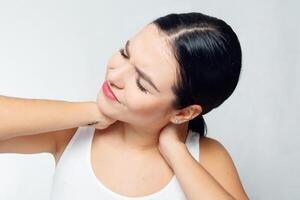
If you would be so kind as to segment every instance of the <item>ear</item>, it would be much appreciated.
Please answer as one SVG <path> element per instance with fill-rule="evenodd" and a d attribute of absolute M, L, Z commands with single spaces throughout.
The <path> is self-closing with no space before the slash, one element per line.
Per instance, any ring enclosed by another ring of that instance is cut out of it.
<path fill-rule="evenodd" d="M 199 105 L 193 104 L 195 105 L 191 105 L 177 111 L 175 115 L 173 115 L 170 119 L 170 121 L 177 124 L 181 123 L 186 122 L 193 119 L 194 118 L 202 112 L 202 107 Z"/>

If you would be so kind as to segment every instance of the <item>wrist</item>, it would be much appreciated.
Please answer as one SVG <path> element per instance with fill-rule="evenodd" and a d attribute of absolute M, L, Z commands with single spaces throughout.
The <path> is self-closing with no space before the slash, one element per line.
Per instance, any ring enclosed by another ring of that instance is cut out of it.
<path fill-rule="evenodd" d="M 97 106 L 96 102 L 90 101 L 86 101 L 88 102 L 80 102 L 76 103 L 80 108 L 82 116 L 83 116 L 83 126 L 90 126 L 96 124 L 102 120 L 100 113 Z"/>
<path fill-rule="evenodd" d="M 172 145 L 171 144 L 169 148 L 163 148 L 163 155 L 164 157 L 167 161 L 171 168 L 172 167 L 177 163 L 177 160 L 180 160 L 182 156 L 186 155 L 186 153 L 188 153 L 187 145 L 186 147 L 185 143 L 179 142 L 177 143 Z"/>

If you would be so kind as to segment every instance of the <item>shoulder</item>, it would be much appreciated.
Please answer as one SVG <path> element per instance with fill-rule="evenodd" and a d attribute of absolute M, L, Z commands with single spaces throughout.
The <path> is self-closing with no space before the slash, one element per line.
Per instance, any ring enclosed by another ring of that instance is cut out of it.
<path fill-rule="evenodd" d="M 215 171 L 216 174 L 218 169 L 219 171 L 220 169 L 221 168 L 228 167 L 232 167 L 233 163 L 232 159 L 229 153 L 226 149 L 223 144 L 221 144 L 218 140 L 208 137 L 201 137 L 199 141 L 200 161 L 201 164 L 211 170 Z M 216 166 L 220 166 L 221 167 L 216 167 Z"/>
<path fill-rule="evenodd" d="M 238 174 L 238 172 L 231 157 L 229 153 L 222 143 L 217 140 L 209 137 L 201 137 L 199 141 L 200 147 L 200 164 L 220 183 L 227 191 L 240 199 L 247 199 L 247 196 L 245 192 Z"/>
<path fill-rule="evenodd" d="M 208 137 L 201 137 L 199 141 L 200 151 L 200 164 L 203 164 L 202 165 L 213 173 L 217 174 L 222 172 L 225 168 L 232 168 L 233 166 L 233 162 L 231 157 L 225 147 L 218 140 Z"/>
<path fill-rule="evenodd" d="M 57 150 L 59 150 L 69 142 L 73 136 L 77 131 L 79 127 L 73 127 L 75 128 L 66 129 L 62 131 L 60 131 L 54 135 L 56 143 Z"/>
<path fill-rule="evenodd" d="M 64 130 L 59 132 L 54 135 L 56 146 L 55 154 L 54 155 L 56 163 L 57 163 L 60 157 L 65 149 L 67 145 L 70 141 L 77 131 L 79 127 L 74 127 L 76 128 L 72 128 Z"/>
<path fill-rule="evenodd" d="M 206 161 L 208 159 L 211 160 L 211 155 L 218 156 L 229 156 L 229 154 L 225 147 L 217 140 L 213 138 L 207 137 L 201 137 L 199 140 L 200 152 L 202 157 L 201 158 L 204 156 Z"/>

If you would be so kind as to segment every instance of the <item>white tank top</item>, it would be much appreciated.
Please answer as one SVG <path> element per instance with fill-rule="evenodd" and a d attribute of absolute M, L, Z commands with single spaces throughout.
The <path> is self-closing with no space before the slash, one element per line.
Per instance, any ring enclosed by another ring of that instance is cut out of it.
<path fill-rule="evenodd" d="M 79 127 L 69 142 L 59 160 L 55 168 L 55 174 L 54 172 L 51 193 L 51 200 L 170 200 L 185 200 L 186 198 L 174 174 L 170 182 L 157 192 L 145 196 L 131 197 L 125 196 L 112 191 L 103 184 L 95 175 L 91 163 L 91 149 L 93 136 L 95 132 L 95 128 L 91 127 Z M 199 162 L 199 134 L 190 130 L 185 143 L 192 156 Z"/>

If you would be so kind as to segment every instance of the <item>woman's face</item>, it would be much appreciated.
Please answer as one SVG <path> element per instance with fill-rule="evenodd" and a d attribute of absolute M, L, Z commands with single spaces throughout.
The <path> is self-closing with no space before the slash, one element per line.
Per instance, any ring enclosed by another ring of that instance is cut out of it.
<path fill-rule="evenodd" d="M 172 113 L 171 102 L 175 97 L 170 87 L 177 81 L 175 72 L 177 64 L 175 59 L 172 55 L 170 50 L 163 35 L 159 35 L 158 30 L 155 25 L 151 24 L 146 26 L 127 42 L 127 49 L 125 43 L 122 50 L 114 53 L 108 61 L 105 79 L 109 84 L 111 89 L 119 101 L 115 101 L 108 98 L 104 93 L 101 88 L 97 97 L 97 102 L 102 112 L 111 118 L 139 126 L 159 124 L 168 122 Z M 143 78 L 142 74 L 149 78 Z"/>

